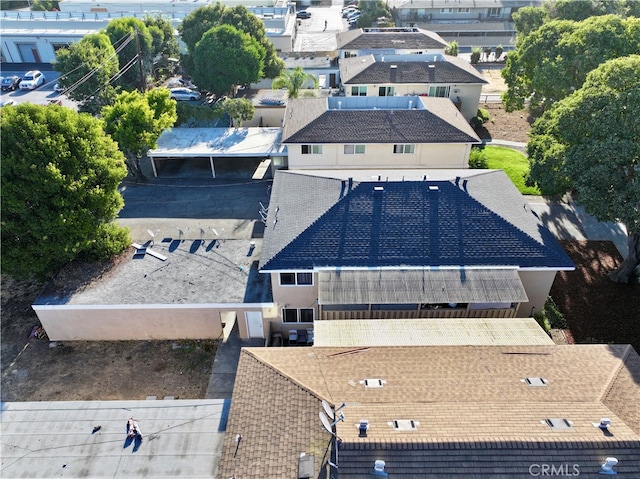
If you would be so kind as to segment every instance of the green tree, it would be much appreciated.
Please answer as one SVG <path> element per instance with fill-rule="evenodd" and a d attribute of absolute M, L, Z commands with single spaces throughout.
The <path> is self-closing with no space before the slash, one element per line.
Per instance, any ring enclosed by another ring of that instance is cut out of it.
<path fill-rule="evenodd" d="M 445 48 L 445 53 L 446 55 L 455 56 L 457 57 L 459 53 L 459 46 L 457 42 L 455 41 L 451 41 Z"/>
<path fill-rule="evenodd" d="M 54 9 L 59 10 L 59 2 L 56 0 L 34 0 L 31 4 L 31 11 L 53 11 Z"/>
<path fill-rule="evenodd" d="M 57 106 L 43 106 L 24 103 L 15 107 L 5 107 L 0 110 L 2 161 L 1 179 L 2 203 L 2 271 L 20 279 L 33 275 L 43 279 L 76 258 L 104 258 L 123 251 L 130 243 L 128 230 L 117 226 L 113 221 L 124 202 L 117 188 L 126 174 L 124 158 L 114 141 L 105 134 L 101 121 L 87 114 L 80 114 L 70 109 Z"/>
<path fill-rule="evenodd" d="M 143 180 L 144 176 L 140 167 L 140 161 L 149 149 L 155 147 L 157 139 L 163 130 L 174 125 L 177 119 L 176 108 L 176 102 L 170 99 L 170 91 L 164 88 L 158 88 L 148 91 L 143 94 L 136 91 L 121 93 L 112 106 L 105 107 L 102 111 L 106 131 L 117 142 L 120 149 L 126 157 L 126 163 L 129 173 L 136 178 Z"/>
<path fill-rule="evenodd" d="M 555 20 L 547 23 L 518 41 L 516 50 L 510 53 L 502 73 L 508 88 L 502 96 L 507 111 L 523 109 L 525 101 L 529 101 L 531 109 L 547 108 L 582 86 L 587 74 L 601 63 L 609 59 L 640 52 L 640 18 L 631 17 L 624 19 L 617 15 L 593 16 L 581 22 Z"/>
<path fill-rule="evenodd" d="M 177 58 L 180 54 L 178 42 L 174 34 L 174 29 L 169 21 L 159 16 L 148 16 L 144 19 L 144 23 L 147 27 L 152 38 L 153 56 L 156 59 L 162 56 L 166 57 Z"/>
<path fill-rule="evenodd" d="M 257 81 L 262 78 L 264 51 L 258 42 L 249 35 L 240 31 L 228 24 L 209 30 L 197 44 L 194 56 L 194 62 L 193 81 L 201 88 L 220 96 L 232 92 L 236 85 L 242 85 Z"/>
<path fill-rule="evenodd" d="M 267 78 L 276 78 L 284 68 L 284 62 L 279 58 L 272 42 L 267 38 L 264 23 L 253 14 L 245 6 L 226 7 L 218 3 L 214 5 L 202 7 L 193 11 L 186 17 L 178 28 L 182 39 L 187 46 L 190 58 L 183 59 L 183 65 L 187 71 L 192 73 L 196 66 L 193 57 L 196 49 L 196 45 L 211 28 L 228 25 L 248 34 L 259 43 L 264 51 L 263 66 L 263 75 Z"/>
<path fill-rule="evenodd" d="M 513 13 L 513 19 L 517 35 L 517 39 L 521 38 L 536 30 L 544 24 L 548 19 L 548 12 L 542 7 L 537 7 L 527 6 L 519 9 L 517 12 Z"/>
<path fill-rule="evenodd" d="M 300 67 L 296 67 L 295 69 L 283 71 L 278 78 L 274 79 L 272 83 L 272 88 L 274 89 L 287 88 L 289 98 L 298 98 L 300 91 L 307 82 L 311 81 L 316 89 L 318 86 L 318 80 L 314 75 L 307 73 Z"/>
<path fill-rule="evenodd" d="M 633 55 L 607 61 L 589 74 L 582 88 L 556 104 L 534 123 L 527 149 L 531 165 L 528 183 L 536 183 L 543 194 L 561 195 L 570 188 L 577 192 L 579 200 L 586 210 L 601 221 L 619 221 L 627 227 L 629 254 L 620 266 L 610 274 L 613 281 L 628 282 L 640 261 L 640 142 L 640 56 Z"/>
<path fill-rule="evenodd" d="M 545 7 L 549 12 L 549 17 L 553 19 L 561 19 L 566 20 L 581 21 L 590 17 L 604 14 L 604 11 L 599 3 L 591 0 L 555 0 L 555 1 L 545 3 Z"/>
<path fill-rule="evenodd" d="M 475 65 L 479 62 L 482 54 L 482 48 L 478 47 L 472 47 L 472 50 L 470 58 L 470 63 Z"/>
<path fill-rule="evenodd" d="M 232 119 L 232 124 L 236 127 L 241 127 L 243 122 L 252 119 L 254 114 L 254 105 L 250 100 L 243 98 L 237 98 L 235 99 L 226 99 L 222 102 L 221 109 L 225 113 Z"/>
<path fill-rule="evenodd" d="M 117 55 L 108 37 L 102 33 L 85 35 L 79 42 L 72 44 L 67 48 L 60 49 L 57 53 L 57 61 L 53 66 L 55 70 L 61 74 L 57 82 L 65 89 L 65 94 L 70 98 L 79 103 L 79 110 L 94 113 L 99 112 L 101 108 L 115 99 L 115 90 L 108 84 L 118 71 L 118 60 Z"/>
<path fill-rule="evenodd" d="M 392 18 L 392 13 L 388 5 L 388 2 L 381 0 L 362 0 L 358 2 L 358 7 L 362 13 L 362 15 L 358 20 L 358 27 L 365 28 L 371 27 L 374 22 L 377 22 L 378 18 L 384 18 L 388 19 Z"/>
<path fill-rule="evenodd" d="M 125 90 L 143 89 L 146 82 L 141 76 L 137 57 L 138 46 L 140 50 L 144 79 L 151 73 L 153 57 L 153 38 L 144 22 L 133 17 L 125 17 L 111 20 L 107 26 L 105 32 L 116 50 L 125 45 L 118 53 L 119 67 L 122 72 L 117 84 Z"/>

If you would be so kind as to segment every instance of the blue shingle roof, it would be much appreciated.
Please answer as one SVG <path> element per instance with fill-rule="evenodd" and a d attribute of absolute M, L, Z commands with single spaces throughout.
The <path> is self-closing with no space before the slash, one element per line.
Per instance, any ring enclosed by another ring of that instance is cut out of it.
<path fill-rule="evenodd" d="M 319 213 L 318 217 L 289 241 L 284 241 L 271 256 L 263 259 L 262 270 L 309 269 L 317 267 L 364 267 L 439 266 L 503 266 L 553 268 L 573 267 L 571 261 L 548 231 L 541 227 L 538 238 L 534 238 L 473 197 L 459 185 L 449 181 L 401 181 L 371 182 L 353 183 L 353 187 L 340 195 L 332 206 Z M 280 210 L 279 214 L 281 218 L 297 212 Z M 344 188 L 344 182 L 335 182 L 335 188 Z M 298 204 L 304 203 L 304 198 L 298 198 Z M 272 232 L 267 232 L 266 241 Z"/>

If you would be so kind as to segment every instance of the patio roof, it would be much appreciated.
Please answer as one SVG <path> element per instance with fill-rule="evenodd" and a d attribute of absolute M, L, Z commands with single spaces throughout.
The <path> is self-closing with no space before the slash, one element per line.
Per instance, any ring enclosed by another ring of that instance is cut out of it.
<path fill-rule="evenodd" d="M 341 304 L 397 304 L 420 303 L 508 303 L 529 301 L 516 269 L 440 269 L 416 268 L 400 270 L 383 270 L 321 271 L 319 275 L 318 303 L 322 305 Z"/>

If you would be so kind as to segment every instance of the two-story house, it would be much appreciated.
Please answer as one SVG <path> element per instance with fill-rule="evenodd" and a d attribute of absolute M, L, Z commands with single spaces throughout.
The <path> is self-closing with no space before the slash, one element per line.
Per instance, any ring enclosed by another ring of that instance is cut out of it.
<path fill-rule="evenodd" d="M 450 98 L 468 120 L 476 115 L 483 84 L 488 83 L 480 73 L 466 61 L 457 57 L 438 54 L 428 55 L 401 55 L 385 56 L 378 59 L 371 55 L 341 59 L 340 64 L 340 77 L 346 96 L 398 96 L 417 95 Z"/>
<path fill-rule="evenodd" d="M 282 142 L 287 146 L 288 166 L 292 169 L 345 168 L 467 168 L 471 146 L 481 141 L 463 116 L 450 100 L 442 98 L 420 97 L 361 97 L 351 96 L 289 100 L 285 114 Z"/>

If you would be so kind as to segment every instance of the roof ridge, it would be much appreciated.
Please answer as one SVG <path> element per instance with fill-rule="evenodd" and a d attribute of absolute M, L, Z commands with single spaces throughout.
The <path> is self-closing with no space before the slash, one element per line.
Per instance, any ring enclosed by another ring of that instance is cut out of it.
<path fill-rule="evenodd" d="M 401 440 L 388 439 L 370 440 L 359 442 L 344 441 L 341 445 L 341 449 L 348 450 L 378 450 L 382 448 L 389 450 L 403 450 L 412 449 L 416 450 L 449 449 L 525 449 L 529 450 L 534 449 L 581 449 L 590 450 L 596 447 L 602 447 L 604 443 L 608 449 L 619 449 L 640 446 L 640 440 L 633 441 L 629 440 L 606 439 L 598 440 L 577 440 L 573 438 L 560 438 L 556 439 L 542 438 L 529 438 L 521 440 L 513 439 L 499 439 L 489 436 L 485 438 L 449 440 L 439 439 L 435 437 L 422 440 L 410 440 L 405 438 Z"/>
<path fill-rule="evenodd" d="M 615 382 L 615 380 L 619 375 L 623 368 L 626 364 L 626 360 L 628 359 L 632 349 L 631 345 L 627 344 L 625 347 L 623 354 L 621 358 L 619 358 L 619 363 L 617 367 L 610 373 L 607 383 L 605 384 L 599 397 L 599 401 L 604 404 L 604 401 L 606 397 L 611 390 Z"/>

